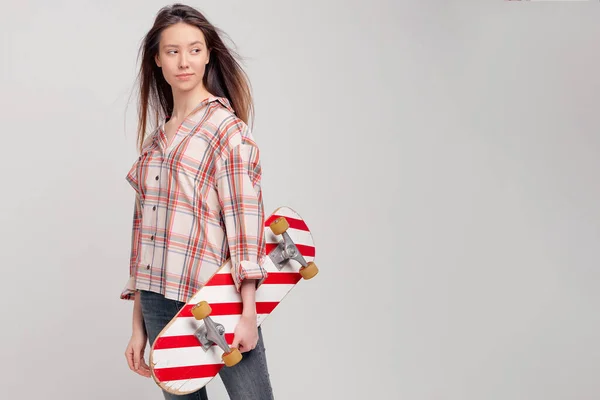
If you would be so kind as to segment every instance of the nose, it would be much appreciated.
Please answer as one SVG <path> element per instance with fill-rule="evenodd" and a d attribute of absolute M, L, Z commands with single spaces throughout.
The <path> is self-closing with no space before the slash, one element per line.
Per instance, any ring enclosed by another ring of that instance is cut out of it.
<path fill-rule="evenodd" d="M 187 69 L 189 65 L 188 64 L 187 59 L 187 55 L 184 53 L 186 52 L 180 52 L 179 64 L 179 68 L 182 69 Z"/>

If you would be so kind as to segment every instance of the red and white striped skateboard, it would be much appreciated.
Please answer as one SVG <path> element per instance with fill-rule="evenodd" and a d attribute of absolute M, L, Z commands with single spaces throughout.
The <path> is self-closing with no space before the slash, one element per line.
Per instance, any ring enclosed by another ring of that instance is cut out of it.
<path fill-rule="evenodd" d="M 193 392 L 203 387 L 217 375 L 221 368 L 233 366 L 243 358 L 238 349 L 230 347 L 233 341 L 235 328 L 241 316 L 242 308 L 241 296 L 235 288 L 231 274 L 231 264 L 228 260 L 187 303 L 160 333 L 153 344 L 149 358 L 153 378 L 160 387 L 170 393 L 182 395 Z M 268 277 L 256 291 L 257 324 L 260 325 L 302 277 L 308 280 L 319 272 L 313 261 L 315 254 L 315 248 L 311 233 L 302 218 L 294 211 L 287 207 L 280 207 L 265 222 L 266 257 L 263 266 L 268 273 Z"/>

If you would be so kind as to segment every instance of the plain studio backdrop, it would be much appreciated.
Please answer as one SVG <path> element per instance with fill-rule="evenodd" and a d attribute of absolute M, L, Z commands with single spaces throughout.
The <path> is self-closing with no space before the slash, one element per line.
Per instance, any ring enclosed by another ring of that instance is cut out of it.
<path fill-rule="evenodd" d="M 254 89 L 257 117 L 253 132 L 262 152 L 266 213 L 283 204 L 293 207 L 305 218 L 314 235 L 319 276 L 296 287 L 263 325 L 267 358 L 276 399 L 589 400 L 600 398 L 599 225 L 600 113 L 600 3 L 349 1 L 340 0 L 291 2 L 273 1 L 210 1 L 192 2 L 231 37 L 242 57 Z M 128 275 L 131 218 L 134 194 L 124 177 L 135 159 L 137 50 L 158 9 L 168 3 L 157 1 L 3 1 L 0 17 L 1 42 L 2 192 L 0 199 L 2 267 L 1 347 L 2 399 L 160 399 L 156 384 L 129 371 L 123 354 L 131 334 L 132 303 L 118 299 Z M 228 398 L 219 377 L 208 385 L 211 400 Z"/>

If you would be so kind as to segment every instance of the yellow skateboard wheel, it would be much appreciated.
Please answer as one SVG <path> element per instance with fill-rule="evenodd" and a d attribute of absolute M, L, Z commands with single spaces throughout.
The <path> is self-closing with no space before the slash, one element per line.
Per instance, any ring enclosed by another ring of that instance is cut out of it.
<path fill-rule="evenodd" d="M 201 320 L 209 316 L 212 310 L 209 304 L 205 301 L 201 301 L 193 307 L 191 311 L 193 315 L 197 320 Z"/>
<path fill-rule="evenodd" d="M 318 269 L 315 263 L 313 262 L 309 262 L 306 267 L 301 267 L 299 271 L 302 277 L 306 280 L 310 279 L 317 275 L 318 271 Z"/>
<path fill-rule="evenodd" d="M 230 352 L 226 353 L 223 353 L 222 358 L 223 361 L 227 367 L 231 367 L 239 363 L 242 359 L 242 355 L 238 348 L 230 348 Z"/>
<path fill-rule="evenodd" d="M 280 235 L 284 233 L 289 227 L 289 225 L 287 221 L 284 217 L 279 217 L 273 221 L 270 225 L 270 228 L 275 235 Z"/>

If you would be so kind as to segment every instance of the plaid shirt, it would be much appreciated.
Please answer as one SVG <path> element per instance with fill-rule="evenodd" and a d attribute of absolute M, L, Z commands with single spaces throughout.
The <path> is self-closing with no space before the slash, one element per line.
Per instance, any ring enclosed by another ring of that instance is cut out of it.
<path fill-rule="evenodd" d="M 232 264 L 232 274 L 238 293 L 243 279 L 258 279 L 257 288 L 268 275 L 261 265 L 265 254 L 263 200 L 260 186 L 261 170 L 258 148 L 247 125 L 236 116 L 228 100 L 221 97 L 211 97 L 201 102 L 185 120 L 169 145 L 164 130 L 164 123 L 145 140 L 140 157 L 135 161 L 126 178 L 136 192 L 133 221 L 130 262 L 130 277 L 121 295 L 121 299 L 133 299 L 134 290 L 147 290 L 163 294 L 167 298 L 185 302 L 208 281 L 221 265 L 230 257 Z"/>

